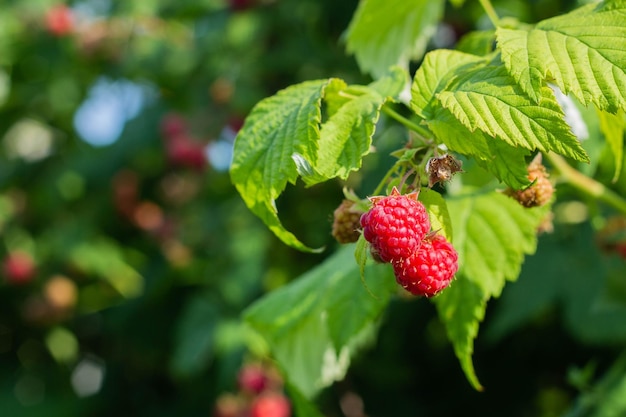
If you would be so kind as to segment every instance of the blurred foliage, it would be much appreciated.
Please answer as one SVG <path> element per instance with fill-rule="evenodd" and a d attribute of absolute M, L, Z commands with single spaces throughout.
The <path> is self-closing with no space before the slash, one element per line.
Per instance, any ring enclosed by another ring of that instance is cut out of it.
<path fill-rule="evenodd" d="M 351 83 L 368 83 L 341 41 L 358 1 L 304 0 L 149 0 L 135 1 L 87 0 L 70 2 L 68 10 L 57 0 L 4 0 L 0 14 L 0 254 L 5 258 L 18 252 L 34 261 L 32 267 L 21 265 L 24 279 L 18 283 L 5 268 L 0 286 L 0 407 L 2 416 L 110 415 L 120 413 L 147 416 L 210 415 L 219 396 L 236 388 L 236 374 L 246 359 L 264 356 L 268 347 L 240 321 L 240 313 L 261 295 L 297 278 L 329 256 L 300 253 L 281 244 L 245 207 L 226 173 L 234 135 L 251 106 L 280 89 L 300 81 L 337 76 Z M 348 415 L 345 398 L 362 397 L 368 416 L 448 415 L 480 409 L 482 415 L 557 416 L 575 403 L 577 384 L 569 385 L 566 370 L 597 361 L 597 376 L 611 368 L 599 389 L 617 408 L 623 388 L 623 360 L 610 367 L 624 341 L 623 316 L 626 303 L 624 260 L 598 249 L 595 236 L 607 214 L 596 206 L 571 220 L 575 194 L 564 186 L 559 192 L 566 205 L 557 215 L 554 235 L 541 237 L 539 254 L 528 261 L 519 283 L 511 286 L 487 316 L 488 337 L 478 339 L 475 359 L 487 391 L 479 395 L 467 385 L 431 304 L 395 298 L 388 310 L 377 339 L 351 368 L 346 379 L 322 393 L 317 402 L 326 416 Z M 339 182 L 309 187 L 288 187 L 278 204 L 285 227 L 313 246 L 333 246 L 330 230 L 332 211 L 343 198 Z M 366 194 L 386 169 L 387 154 L 405 139 L 385 119 L 374 137 L 379 153 L 369 156 L 363 171 L 349 178 L 349 184 Z M 461 9 L 446 7 L 445 21 L 430 47 L 449 46 L 469 29 L 489 27 L 478 2 L 466 2 Z M 496 1 L 499 14 L 530 22 L 554 15 L 575 6 L 569 1 Z M 585 145 L 591 154 L 605 157 L 591 172 L 609 183 L 615 163 L 593 130 Z M 608 415 L 603 403 L 586 390 L 571 415 Z M 611 187 L 626 195 L 624 173 Z M 310 407 L 295 391 L 291 401 Z M 172 136 L 172 121 L 181 120 L 178 133 Z"/>

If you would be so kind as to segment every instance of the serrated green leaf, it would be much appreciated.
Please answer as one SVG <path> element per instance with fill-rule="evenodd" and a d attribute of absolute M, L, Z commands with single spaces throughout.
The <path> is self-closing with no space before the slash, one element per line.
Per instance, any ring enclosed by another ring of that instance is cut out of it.
<path fill-rule="evenodd" d="M 522 148 L 515 148 L 502 141 L 487 136 L 479 130 L 471 132 L 464 126 L 446 109 L 439 108 L 428 123 L 429 128 L 435 135 L 438 141 L 445 144 L 450 151 L 473 156 L 478 163 L 503 182 L 515 189 L 525 188 L 530 182 L 527 177 L 526 161 L 525 157 L 529 152 Z"/>
<path fill-rule="evenodd" d="M 377 297 L 372 297 L 359 278 L 359 267 L 354 260 L 354 245 L 345 245 L 316 268 L 309 271 L 288 285 L 270 293 L 247 309 L 244 313 L 245 320 L 265 338 L 274 356 L 284 370 L 288 368 L 291 382 L 306 396 L 310 398 L 320 389 L 342 376 L 354 351 L 358 346 L 359 336 L 371 330 L 397 286 L 389 265 L 369 264 L 365 269 L 367 285 Z"/>
<path fill-rule="evenodd" d="M 409 82 L 410 78 L 407 70 L 398 66 L 392 66 L 384 76 L 368 85 L 368 88 L 376 92 L 386 98 L 390 98 L 395 100 L 399 99 L 400 94 L 405 88 Z"/>
<path fill-rule="evenodd" d="M 508 70 L 524 92 L 536 102 L 542 99 L 541 90 L 546 80 L 555 83 L 566 94 L 571 93 L 584 105 L 592 103 L 601 109 L 613 113 L 620 109 L 626 109 L 626 27 L 626 4 L 622 2 L 607 2 L 603 4 L 592 3 L 581 7 L 569 13 L 539 22 L 534 29 L 528 30 L 497 28 L 496 35 L 498 47 L 502 52 L 502 59 Z"/>
<path fill-rule="evenodd" d="M 368 93 L 353 99 L 342 106 L 323 124 L 320 132 L 319 147 L 317 159 L 318 163 L 314 168 L 317 175 L 302 177 L 307 185 L 313 185 L 331 178 L 339 177 L 345 180 L 351 172 L 360 168 L 362 159 L 370 150 L 376 123 L 379 117 L 381 107 L 385 99 L 377 93 Z"/>
<path fill-rule="evenodd" d="M 353 97 L 345 93 L 348 87 L 348 85 L 342 80 L 337 80 L 326 87 L 324 92 L 323 103 L 325 111 L 325 117 L 328 118 L 332 116 L 345 104 L 353 99 Z"/>
<path fill-rule="evenodd" d="M 315 251 L 302 243 L 290 232 L 285 229 L 278 217 L 275 201 L 285 188 L 288 182 L 295 185 L 299 172 L 294 156 L 301 163 L 307 162 L 312 165 L 316 165 L 319 138 L 320 134 L 319 127 L 321 120 L 320 102 L 326 87 L 335 80 L 317 80 L 303 83 L 289 87 L 258 103 L 247 118 L 235 141 L 233 161 L 230 172 L 232 181 L 250 210 L 262 219 L 265 224 L 286 244 L 303 251 Z"/>
<path fill-rule="evenodd" d="M 615 165 L 615 172 L 612 181 L 616 182 L 619 178 L 621 172 L 624 152 L 624 134 L 626 130 L 626 114 L 622 111 L 618 111 L 615 115 L 601 111 L 598 111 L 598 117 L 601 130 L 613 154 Z"/>
<path fill-rule="evenodd" d="M 440 49 L 430 52 L 426 55 L 422 64 L 416 72 L 413 81 L 411 89 L 411 96 L 410 108 L 423 118 L 429 118 L 431 102 L 435 99 L 435 95 L 445 87 L 456 74 L 457 70 L 462 67 L 471 65 L 481 61 L 481 57 L 460 52 Z"/>
<path fill-rule="evenodd" d="M 483 319 L 487 302 L 490 298 L 499 296 L 507 280 L 512 281 L 517 278 L 525 255 L 534 253 L 537 244 L 536 229 L 547 212 L 548 207 L 529 209 L 523 207 L 514 200 L 496 192 L 478 194 L 469 194 L 461 196 L 451 196 L 447 201 L 453 229 L 455 233 L 453 244 L 459 254 L 459 271 L 455 280 L 450 287 L 433 300 L 468 379 L 475 388 L 480 389 L 480 385 L 474 371 L 471 359 L 479 322 Z"/>
<path fill-rule="evenodd" d="M 421 188 L 419 195 L 419 199 L 424 205 L 426 207 L 431 225 L 431 229 L 436 231 L 445 237 L 448 241 L 452 241 L 452 229 L 450 217 L 445 199 L 437 192 L 427 188 Z"/>
<path fill-rule="evenodd" d="M 337 177 L 346 179 L 352 171 L 358 170 L 361 166 L 362 158 L 370 152 L 375 127 L 379 117 L 381 107 L 388 98 L 396 98 L 407 84 L 408 78 L 407 72 L 398 67 L 392 67 L 385 76 L 367 86 L 347 86 L 343 83 L 335 83 L 327 89 L 327 97 L 323 100 L 327 105 L 328 119 L 322 124 L 318 149 L 317 164 L 313 167 L 302 165 L 300 172 L 305 173 L 303 180 L 309 186 Z"/>
<path fill-rule="evenodd" d="M 540 101 L 537 105 L 529 99 L 501 65 L 487 64 L 467 71 L 451 85 L 437 95 L 443 107 L 449 110 L 465 126 L 471 131 L 480 130 L 492 137 L 502 139 L 510 145 L 523 147 L 531 151 L 537 149 L 546 152 L 550 150 L 579 161 L 589 161 L 586 153 L 564 120 L 564 115 L 554 96 L 553 91 L 548 87 L 540 87 Z"/>
<path fill-rule="evenodd" d="M 372 74 L 376 79 L 384 74 L 390 66 L 397 65 L 407 69 L 410 59 L 420 59 L 425 51 L 429 39 L 435 32 L 437 24 L 442 17 L 445 1 L 441 0 L 361 0 L 355 12 L 347 30 L 347 51 L 354 54 L 361 70 Z"/>

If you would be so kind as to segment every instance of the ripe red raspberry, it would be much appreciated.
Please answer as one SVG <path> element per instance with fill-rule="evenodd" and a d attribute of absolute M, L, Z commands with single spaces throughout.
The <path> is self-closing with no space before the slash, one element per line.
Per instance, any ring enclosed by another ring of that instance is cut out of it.
<path fill-rule="evenodd" d="M 437 294 L 448 286 L 453 278 L 458 269 L 458 254 L 451 244 L 441 235 L 435 235 L 425 239 L 417 251 L 413 254 L 405 259 L 393 262 L 394 273 L 397 281 L 401 286 L 414 295 L 430 297 Z"/>
<path fill-rule="evenodd" d="M 394 187 L 390 195 L 385 197 L 373 197 L 369 199 L 373 202 L 372 208 L 361 216 L 360 222 L 363 229 L 364 238 L 371 244 L 373 249 L 383 262 L 399 261 L 408 257 L 416 251 L 420 245 L 422 240 L 430 230 L 430 224 L 427 212 L 422 203 L 417 200 L 417 193 L 403 195 Z"/>
<path fill-rule="evenodd" d="M 291 417 L 291 405 L 288 399 L 283 394 L 276 392 L 268 392 L 270 393 L 263 394 L 257 397 L 252 404 L 250 412 L 251 417 Z"/>

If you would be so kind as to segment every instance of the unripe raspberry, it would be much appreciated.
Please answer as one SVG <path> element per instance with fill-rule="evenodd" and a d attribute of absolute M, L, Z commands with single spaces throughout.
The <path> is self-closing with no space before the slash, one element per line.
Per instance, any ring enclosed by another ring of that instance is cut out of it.
<path fill-rule="evenodd" d="M 360 219 L 363 211 L 356 209 L 353 201 L 345 199 L 334 211 L 332 230 L 332 236 L 340 243 L 349 243 L 356 242 L 360 235 L 359 231 Z"/>
<path fill-rule="evenodd" d="M 363 229 L 364 238 L 371 244 L 373 249 L 383 262 L 398 261 L 407 258 L 418 249 L 422 240 L 430 230 L 430 224 L 427 212 L 422 203 L 417 200 L 417 193 L 403 195 L 394 187 L 391 194 L 385 197 L 374 197 L 370 198 L 373 204 L 372 208 L 361 216 L 360 222 Z"/>
<path fill-rule="evenodd" d="M 519 190 L 507 189 L 506 194 L 512 197 L 525 207 L 532 207 L 543 206 L 549 202 L 554 192 L 554 187 L 548 178 L 549 175 L 542 163 L 542 157 L 540 153 L 531 161 L 528 167 L 528 174 L 527 178 L 533 183 L 524 190 Z"/>
<path fill-rule="evenodd" d="M 405 259 L 399 261 L 393 262 L 394 272 L 397 281 L 401 286 L 414 295 L 430 297 L 437 294 L 449 285 L 458 269 L 458 254 L 451 244 L 441 235 L 436 235 L 426 238 L 416 252 Z"/>
<path fill-rule="evenodd" d="M 291 417 L 291 405 L 288 399 L 283 394 L 276 392 L 272 392 L 270 393 L 264 394 L 256 398 L 252 404 L 250 415 L 252 417 Z"/>

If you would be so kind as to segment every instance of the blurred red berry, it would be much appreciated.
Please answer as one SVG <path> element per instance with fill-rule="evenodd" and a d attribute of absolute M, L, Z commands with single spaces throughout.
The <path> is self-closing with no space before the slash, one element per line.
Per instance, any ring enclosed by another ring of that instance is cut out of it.
<path fill-rule="evenodd" d="M 186 120 L 181 116 L 177 114 L 173 113 L 169 113 L 162 118 L 160 128 L 161 128 L 161 132 L 166 139 L 173 139 L 184 134 L 188 133 L 188 128 Z"/>
<path fill-rule="evenodd" d="M 55 36 L 63 36 L 72 32 L 74 28 L 74 18 L 72 10 L 66 4 L 59 4 L 54 6 L 47 11 L 45 18 L 46 29 Z"/>
<path fill-rule="evenodd" d="M 19 251 L 15 251 L 11 253 L 4 259 L 2 267 L 3 273 L 7 282 L 14 284 L 25 284 L 29 282 L 34 278 L 36 270 L 35 262 L 31 255 L 25 252 Z"/>
<path fill-rule="evenodd" d="M 250 417 L 291 417 L 291 406 L 289 400 L 282 394 L 275 392 L 261 395 L 255 399 L 253 403 L 252 402 Z"/>
<path fill-rule="evenodd" d="M 255 0 L 229 0 L 229 3 L 231 10 L 236 11 L 243 11 L 252 7 L 256 4 Z"/>
<path fill-rule="evenodd" d="M 215 406 L 214 413 L 214 417 L 243 417 L 246 413 L 245 407 L 241 399 L 236 396 L 232 394 L 226 393 L 228 394 L 223 394 L 218 397 Z"/>
<path fill-rule="evenodd" d="M 186 136 L 182 135 L 167 140 L 166 149 L 168 158 L 172 164 L 182 166 L 193 168 L 201 171 L 207 164 L 207 157 L 205 151 L 205 145 L 194 141 Z"/>
<path fill-rule="evenodd" d="M 259 364 L 247 364 L 240 369 L 238 376 L 238 383 L 240 390 L 255 394 L 261 393 L 268 385 L 268 377 L 263 367 Z"/>

